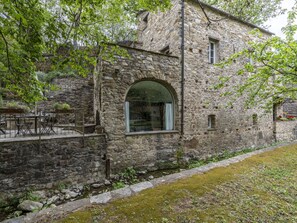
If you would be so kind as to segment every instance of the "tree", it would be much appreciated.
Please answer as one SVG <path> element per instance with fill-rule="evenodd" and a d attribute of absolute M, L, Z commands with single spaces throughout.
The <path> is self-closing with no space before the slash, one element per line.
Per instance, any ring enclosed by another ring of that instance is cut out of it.
<path fill-rule="evenodd" d="M 78 74 L 83 75 L 87 74 L 85 68 L 91 65 L 95 66 L 98 58 L 107 48 L 105 43 L 114 42 L 126 38 L 128 33 L 133 36 L 133 24 L 135 24 L 136 13 L 141 10 L 164 10 L 170 6 L 170 0 L 0 0 L 0 84 L 5 86 L 7 90 L 16 94 L 27 102 L 35 101 L 41 98 L 40 91 L 45 85 L 36 78 L 36 64 L 44 61 L 45 55 L 49 55 L 52 59 L 52 64 L 58 67 L 64 66 L 73 68 Z M 115 45 L 111 50 L 112 54 L 119 51 Z"/>
<path fill-rule="evenodd" d="M 227 0 L 202 0 L 206 3 L 212 5 L 229 13 L 243 20 L 251 23 L 257 25 L 262 25 L 271 18 L 272 18 L 284 12 L 281 7 L 282 0 L 231 0 L 233 1 Z"/>
<path fill-rule="evenodd" d="M 294 37 L 297 31 L 296 18 L 297 10 L 296 5 L 289 14 L 288 19 L 288 25 L 282 29 L 287 38 L 283 39 L 279 38 L 281 37 L 273 36 L 264 41 L 258 42 L 253 41 L 249 42 L 246 49 L 231 56 L 227 61 L 223 62 L 220 66 L 233 66 L 234 61 L 242 60 L 246 62 L 244 66 L 237 71 L 237 75 L 224 76 L 220 78 L 220 83 L 215 87 L 220 88 L 225 86 L 230 81 L 234 82 L 234 80 L 240 78 L 242 79 L 242 83 L 235 86 L 232 90 L 226 91 L 223 95 L 230 97 L 233 102 L 239 99 L 242 100 L 244 95 L 247 108 L 258 104 L 259 105 L 265 108 L 271 108 L 273 104 L 279 104 L 289 98 L 296 100 L 297 98 L 297 42 Z M 255 32 L 255 35 L 260 35 L 260 32 Z"/>

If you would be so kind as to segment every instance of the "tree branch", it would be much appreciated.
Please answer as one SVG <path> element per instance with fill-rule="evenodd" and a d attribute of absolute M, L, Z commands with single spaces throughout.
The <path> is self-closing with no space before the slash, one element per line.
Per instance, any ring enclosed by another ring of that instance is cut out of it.
<path fill-rule="evenodd" d="M 204 8 L 200 2 L 201 1 L 197 1 L 201 9 L 208 21 L 207 27 L 208 26 L 210 26 L 211 22 L 210 18 L 208 17 L 207 13 L 206 13 Z"/>
<path fill-rule="evenodd" d="M 9 52 L 9 48 L 8 43 L 2 31 L 0 29 L 0 34 L 3 40 L 4 40 L 6 52 L 7 62 L 9 71 L 12 71 L 11 67 L 12 69 L 10 58 Z"/>

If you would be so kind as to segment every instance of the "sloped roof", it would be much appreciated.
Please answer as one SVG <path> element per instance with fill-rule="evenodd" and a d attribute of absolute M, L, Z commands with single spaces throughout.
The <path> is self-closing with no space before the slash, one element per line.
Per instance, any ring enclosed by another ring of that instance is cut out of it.
<path fill-rule="evenodd" d="M 243 20 L 226 12 L 215 7 L 205 3 L 199 0 L 190 0 L 188 1 L 192 1 L 198 4 L 200 3 L 202 6 L 208 8 L 213 11 L 218 13 L 227 18 L 237 21 L 253 28 L 256 28 L 265 33 L 270 35 L 274 35 L 275 34 L 265 29 L 253 24 Z"/>

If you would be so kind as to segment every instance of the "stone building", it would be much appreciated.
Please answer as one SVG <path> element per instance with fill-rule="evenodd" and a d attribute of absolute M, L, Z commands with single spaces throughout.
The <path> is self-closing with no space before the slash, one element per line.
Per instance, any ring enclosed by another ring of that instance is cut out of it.
<path fill-rule="evenodd" d="M 143 11 L 139 15 L 140 22 L 138 32 L 138 42 L 125 42 L 126 46 L 122 46 L 130 57 L 119 57 L 112 63 L 103 60 L 86 79 L 78 78 L 57 78 L 53 81 L 59 86 L 59 90 L 48 95 L 49 101 L 41 106 L 51 106 L 55 101 L 68 102 L 71 106 L 80 108 L 85 114 L 86 123 L 96 125 L 97 134 L 77 136 L 56 137 L 53 135 L 48 138 L 24 141 L 20 139 L 1 142 L 0 161 L 0 195 L 9 191 L 33 188 L 51 187 L 56 183 L 64 182 L 78 184 L 99 182 L 112 175 L 132 166 L 137 169 L 154 170 L 175 167 L 180 159 L 200 159 L 230 151 L 260 146 L 271 143 L 276 139 L 285 140 L 296 139 L 297 131 L 296 122 L 273 122 L 273 112 L 267 113 L 258 108 L 244 109 L 244 97 L 238 99 L 232 106 L 228 106 L 229 98 L 219 96 L 227 89 L 214 90 L 213 85 L 217 83 L 219 77 L 228 74 L 234 74 L 238 68 L 249 60 L 234 61 L 233 65 L 223 69 L 213 65 L 244 48 L 246 42 L 254 38 L 249 32 L 257 27 L 266 39 L 271 33 L 196 0 L 172 0 L 173 6 L 169 11 L 152 14 Z M 231 88 L 243 80 L 239 77 L 227 87 Z"/>
<path fill-rule="evenodd" d="M 101 126 L 105 129 L 107 136 L 107 155 L 110 160 L 111 170 L 118 170 L 130 166 L 148 169 L 164 168 L 172 166 L 176 163 L 178 156 L 199 159 L 229 151 L 237 150 L 248 147 L 254 147 L 270 143 L 274 140 L 274 133 L 272 113 L 266 113 L 258 108 L 248 109 L 244 108 L 243 98 L 239 99 L 232 107 L 227 107 L 228 99 L 220 96 L 224 89 L 219 91 L 213 89 L 214 84 L 218 83 L 219 76 L 235 72 L 237 68 L 249 61 L 235 61 L 232 66 L 225 68 L 217 67 L 213 65 L 245 47 L 247 42 L 257 37 L 251 36 L 250 31 L 256 28 L 262 32 L 264 39 L 273 34 L 222 11 L 196 0 L 188 0 L 184 1 L 174 0 L 170 11 L 153 14 L 144 11 L 139 14 L 138 45 L 141 49 L 127 48 L 131 58 L 119 58 L 114 64 L 102 63 L 100 74 L 95 81 L 95 109 L 99 117 Z M 236 84 L 243 80 L 239 77 Z"/>

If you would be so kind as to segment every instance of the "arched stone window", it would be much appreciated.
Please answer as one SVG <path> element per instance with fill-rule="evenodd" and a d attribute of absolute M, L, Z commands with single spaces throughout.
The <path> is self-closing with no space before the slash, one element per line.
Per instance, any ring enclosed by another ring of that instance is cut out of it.
<path fill-rule="evenodd" d="M 157 82 L 153 81 L 142 81 L 133 85 L 130 89 L 126 97 L 125 105 L 126 127 L 126 132 L 158 131 L 174 130 L 174 101 L 172 96 L 168 89 L 161 84 Z"/>

